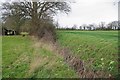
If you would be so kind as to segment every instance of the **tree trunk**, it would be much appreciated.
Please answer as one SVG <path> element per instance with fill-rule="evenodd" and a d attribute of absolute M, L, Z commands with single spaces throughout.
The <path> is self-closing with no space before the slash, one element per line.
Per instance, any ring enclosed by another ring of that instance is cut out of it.
<path fill-rule="evenodd" d="M 32 17 L 32 23 L 31 27 L 32 25 L 31 30 L 31 34 L 33 34 L 33 35 L 36 33 L 35 30 L 36 32 L 38 25 L 39 27 L 38 23 L 39 23 L 37 11 L 37 2 L 33 2 Z"/>

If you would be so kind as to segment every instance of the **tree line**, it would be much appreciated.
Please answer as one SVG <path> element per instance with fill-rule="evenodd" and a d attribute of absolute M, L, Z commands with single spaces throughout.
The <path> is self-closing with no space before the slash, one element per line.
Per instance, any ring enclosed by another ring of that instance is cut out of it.
<path fill-rule="evenodd" d="M 10 29 L 14 29 L 17 33 L 18 34 L 20 34 L 20 32 L 25 31 L 29 32 L 30 35 L 33 35 L 38 37 L 41 38 L 46 34 L 51 34 L 51 36 L 55 35 L 55 26 L 53 18 L 53 16 L 60 12 L 62 12 L 68 14 L 70 11 L 71 10 L 69 2 L 65 1 L 66 2 L 48 2 L 44 0 L 39 0 L 39 2 L 34 2 L 33 0 L 29 1 L 25 0 L 21 2 L 17 1 L 19 2 L 7 2 L 3 3 L 1 8 L 2 16 L 2 27 Z"/>
<path fill-rule="evenodd" d="M 90 25 L 84 24 L 80 26 L 74 25 L 71 27 L 72 28 L 65 26 L 67 27 L 57 27 L 57 29 L 62 30 L 120 30 L 120 21 L 113 21 L 107 24 L 104 23 L 106 22 L 101 22 L 97 25 L 98 24 L 88 24 Z"/>

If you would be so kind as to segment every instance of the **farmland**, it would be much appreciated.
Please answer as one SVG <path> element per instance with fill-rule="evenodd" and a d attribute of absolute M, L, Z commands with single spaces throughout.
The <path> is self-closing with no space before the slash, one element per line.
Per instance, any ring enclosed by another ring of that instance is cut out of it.
<path fill-rule="evenodd" d="M 85 66 L 90 69 L 94 71 L 97 71 L 101 70 L 107 73 L 110 73 L 115 76 L 118 74 L 117 66 L 117 62 L 118 54 L 117 56 L 118 50 L 118 32 L 116 31 L 58 31 L 58 37 L 59 35 L 58 39 L 59 45 L 60 43 L 62 47 L 67 47 L 71 52 L 72 50 L 73 55 L 74 55 L 78 57 L 84 61 L 86 65 Z"/>
<path fill-rule="evenodd" d="M 21 36 L 3 36 L 2 39 L 2 68 L 3 72 L 2 74 L 4 78 L 12 77 L 13 78 L 59 78 L 63 77 L 64 78 L 69 78 L 67 77 L 73 78 L 78 77 L 77 73 L 67 64 L 66 63 L 61 55 L 57 54 L 57 53 L 49 43 L 43 43 L 32 37 L 28 36 L 23 37 Z M 84 61 L 85 65 L 85 67 L 94 71 L 99 71 L 101 70 L 109 74 L 109 73 L 115 76 L 117 76 L 118 72 L 117 71 L 117 61 L 118 55 L 117 57 L 118 49 L 118 35 L 117 31 L 57 31 L 57 41 L 60 45 L 63 48 L 67 48 L 71 51 L 72 55 L 76 56 L 80 59 Z"/>

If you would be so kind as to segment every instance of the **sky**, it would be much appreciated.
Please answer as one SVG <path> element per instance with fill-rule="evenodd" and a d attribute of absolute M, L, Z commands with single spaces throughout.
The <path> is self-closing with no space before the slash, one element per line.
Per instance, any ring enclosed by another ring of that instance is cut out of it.
<path fill-rule="evenodd" d="M 106 24 L 112 21 L 114 21 L 118 20 L 118 6 L 117 4 L 119 0 L 79 0 L 75 1 L 75 3 L 72 3 L 71 6 L 72 10 L 71 11 L 68 15 L 64 14 L 60 14 L 55 17 L 55 20 L 58 21 L 59 25 L 62 27 L 72 27 L 74 25 L 81 26 L 79 25 L 88 24 L 99 24 L 101 22 L 105 22 Z"/>
<path fill-rule="evenodd" d="M 71 11 L 68 15 L 66 14 L 60 13 L 54 17 L 55 21 L 57 21 L 61 27 L 72 27 L 74 25 L 81 26 L 79 25 L 88 24 L 99 24 L 101 22 L 105 22 L 106 24 L 110 22 L 118 20 L 118 4 L 117 6 L 119 0 L 72 0 L 73 3 L 69 4 L 71 5 Z M 9 0 L 0 0 L 0 4 L 2 2 L 8 1 Z"/>

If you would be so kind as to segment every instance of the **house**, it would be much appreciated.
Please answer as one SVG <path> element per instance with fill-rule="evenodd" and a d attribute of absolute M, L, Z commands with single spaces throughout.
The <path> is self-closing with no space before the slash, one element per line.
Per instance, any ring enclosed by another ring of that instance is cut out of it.
<path fill-rule="evenodd" d="M 16 31 L 15 30 L 5 29 L 7 28 L 2 28 L 2 35 L 16 35 Z"/>

